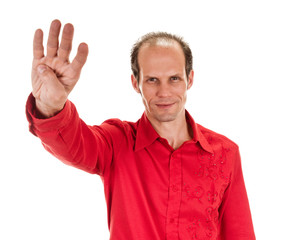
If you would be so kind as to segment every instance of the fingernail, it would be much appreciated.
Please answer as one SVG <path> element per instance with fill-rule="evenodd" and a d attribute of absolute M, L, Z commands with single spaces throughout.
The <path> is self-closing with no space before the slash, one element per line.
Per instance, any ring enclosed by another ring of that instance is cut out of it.
<path fill-rule="evenodd" d="M 37 69 L 39 73 L 42 73 L 48 68 L 44 65 L 39 65 Z"/>

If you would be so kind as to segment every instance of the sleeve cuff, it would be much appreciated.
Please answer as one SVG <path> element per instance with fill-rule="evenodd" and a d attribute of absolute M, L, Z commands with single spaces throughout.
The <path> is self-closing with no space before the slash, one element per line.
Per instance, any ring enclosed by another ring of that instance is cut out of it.
<path fill-rule="evenodd" d="M 40 116 L 36 108 L 34 95 L 33 97 L 32 93 L 31 93 L 28 98 L 26 104 L 26 113 L 27 119 L 29 123 L 29 128 L 30 132 L 36 136 L 38 132 L 46 132 L 55 130 L 59 129 L 63 127 L 69 123 L 69 120 L 72 116 L 74 111 L 76 113 L 75 107 L 68 99 L 63 109 L 58 113 L 54 116 L 46 119 L 40 118 Z"/>

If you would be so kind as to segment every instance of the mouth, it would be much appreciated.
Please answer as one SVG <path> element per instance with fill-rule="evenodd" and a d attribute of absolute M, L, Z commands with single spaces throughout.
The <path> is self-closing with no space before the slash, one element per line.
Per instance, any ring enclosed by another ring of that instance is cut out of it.
<path fill-rule="evenodd" d="M 160 109 L 167 109 L 172 107 L 175 103 L 159 103 L 161 104 L 156 104 L 156 106 Z"/>

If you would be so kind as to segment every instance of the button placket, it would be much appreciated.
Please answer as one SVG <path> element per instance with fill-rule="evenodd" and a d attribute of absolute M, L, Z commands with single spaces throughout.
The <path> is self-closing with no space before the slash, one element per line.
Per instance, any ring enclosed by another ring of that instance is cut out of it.
<path fill-rule="evenodd" d="M 166 234 L 166 239 L 178 239 L 178 226 L 180 206 L 181 201 L 181 197 L 182 185 L 181 187 L 182 181 L 182 162 L 181 155 L 178 149 L 170 156 L 169 179 L 169 195 L 167 211 Z"/>

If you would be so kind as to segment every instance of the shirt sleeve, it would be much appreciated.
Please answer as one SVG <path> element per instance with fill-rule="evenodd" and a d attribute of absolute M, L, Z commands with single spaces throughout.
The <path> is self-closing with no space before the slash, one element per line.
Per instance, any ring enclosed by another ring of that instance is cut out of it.
<path fill-rule="evenodd" d="M 231 173 L 231 180 L 229 185 L 224 195 L 220 211 L 221 225 L 221 233 L 220 240 L 255 240 L 255 237 L 252 220 L 248 199 L 243 176 L 239 151 L 237 146 L 235 150 L 232 154 L 232 166 L 233 170 Z"/>
<path fill-rule="evenodd" d="M 110 168 L 114 153 L 114 139 L 109 130 L 113 127 L 106 123 L 99 126 L 88 126 L 81 120 L 73 103 L 68 100 L 67 101 L 63 110 L 53 117 L 46 119 L 40 119 L 36 112 L 35 105 L 35 99 L 31 93 L 27 101 L 26 108 L 26 113 L 29 124 L 29 129 L 31 133 L 40 138 L 41 141 L 46 150 L 66 164 L 76 167 L 90 173 L 102 175 Z"/>

